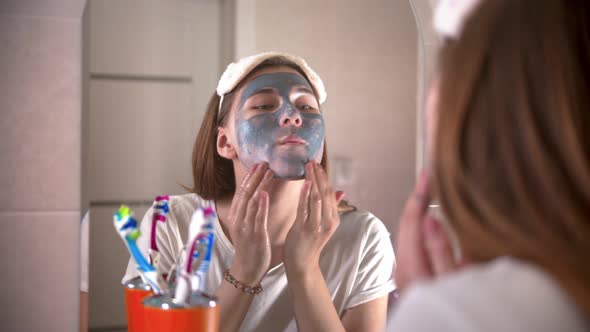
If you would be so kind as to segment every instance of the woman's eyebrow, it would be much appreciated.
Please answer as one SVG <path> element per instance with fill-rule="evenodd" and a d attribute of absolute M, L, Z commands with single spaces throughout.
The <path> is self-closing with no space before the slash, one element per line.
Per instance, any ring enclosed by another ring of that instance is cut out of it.
<path fill-rule="evenodd" d="M 249 98 L 256 95 L 261 94 L 272 94 L 276 93 L 276 89 L 270 87 L 266 87 L 257 90 L 248 96 L 248 98 Z"/>
<path fill-rule="evenodd" d="M 297 85 L 299 86 L 295 86 L 293 91 L 295 92 L 308 93 L 313 95 L 314 94 L 312 90 L 311 89 L 307 87 L 302 85 Z"/>

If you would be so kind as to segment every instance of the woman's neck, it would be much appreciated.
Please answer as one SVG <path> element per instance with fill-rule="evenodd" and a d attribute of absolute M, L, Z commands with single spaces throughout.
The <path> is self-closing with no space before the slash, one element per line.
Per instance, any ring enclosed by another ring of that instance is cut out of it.
<path fill-rule="evenodd" d="M 304 180 L 288 181 L 274 178 L 268 191 L 270 201 L 269 202 L 268 227 L 270 240 L 273 247 L 282 246 L 291 227 L 297 215 L 297 209 L 300 191 Z M 228 229 L 230 225 L 227 219 L 233 198 L 233 196 L 223 199 L 216 202 L 218 215 L 225 233 L 229 236 Z"/>
<path fill-rule="evenodd" d="M 297 209 L 299 201 L 300 192 L 303 184 L 303 180 L 291 181 L 277 179 L 272 181 L 271 187 L 269 190 L 270 205 L 269 203 L 269 212 L 268 227 L 271 244 L 283 244 L 286 238 L 287 234 L 291 228 L 297 216 Z"/>

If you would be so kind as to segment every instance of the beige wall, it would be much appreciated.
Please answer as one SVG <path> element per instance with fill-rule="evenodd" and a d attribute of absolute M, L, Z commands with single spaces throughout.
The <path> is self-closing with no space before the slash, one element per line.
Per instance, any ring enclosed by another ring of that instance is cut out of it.
<path fill-rule="evenodd" d="M 418 37 L 415 21 L 408 1 L 367 0 L 328 0 L 322 1 L 306 0 L 296 1 L 248 0 L 255 3 L 255 30 L 254 51 L 273 50 L 282 50 L 303 56 L 325 81 L 329 97 L 324 107 L 327 129 L 327 135 L 330 157 L 346 169 L 351 169 L 343 174 L 346 180 L 335 184 L 346 191 L 352 202 L 378 216 L 394 234 L 400 211 L 414 180 L 416 160 L 416 89 Z"/>
<path fill-rule="evenodd" d="M 214 8 L 219 2 L 209 1 L 173 1 L 168 3 L 184 3 L 186 11 L 178 13 L 157 5 L 146 13 L 147 17 L 178 16 L 185 24 L 180 30 L 214 44 L 206 53 L 195 40 L 189 40 L 189 49 L 179 43 L 181 57 L 169 63 L 170 50 L 160 47 L 174 37 L 160 34 L 178 28 L 173 21 L 166 31 L 155 30 L 138 43 L 146 47 L 155 47 L 147 58 L 128 51 L 123 58 L 134 70 L 120 69 L 120 53 L 111 54 L 117 60 L 108 62 L 108 53 L 93 59 L 86 58 L 84 67 L 98 75 L 98 80 L 86 85 L 86 93 L 101 97 L 112 88 L 118 74 L 129 78 L 144 76 L 140 85 L 119 80 L 119 86 L 129 92 L 138 91 L 137 100 L 143 100 L 149 112 L 158 112 L 156 105 L 171 105 L 175 102 L 199 111 L 227 60 L 260 50 L 273 49 L 285 50 L 304 56 L 326 81 L 329 97 L 325 107 L 332 160 L 343 160 L 339 166 L 352 166 L 350 181 L 342 184 L 354 202 L 376 214 L 393 230 L 402 203 L 413 181 L 416 162 L 414 137 L 419 137 L 416 118 L 416 88 L 431 70 L 436 47 L 431 32 L 422 32 L 422 40 L 418 37 L 409 4 L 429 18 L 427 4 L 436 0 L 392 1 L 316 1 L 282 2 L 266 0 L 220 0 L 221 9 Z M 5 0 L 0 2 L 0 71 L 3 75 L 0 91 L 0 189 L 1 253 L 6 267 L 0 278 L 3 288 L 0 319 L 3 331 L 73 331 L 77 329 L 79 276 L 80 161 L 81 157 L 81 15 L 85 0 L 55 0 L 42 2 L 27 0 Z M 112 30 L 110 39 L 101 40 L 108 50 L 120 52 L 130 37 L 122 30 Z M 190 77 L 190 84 L 175 89 L 163 88 L 153 95 L 150 89 L 163 84 L 157 77 Z M 109 199 L 108 191 L 84 186 L 83 206 L 93 197 Z M 120 192 L 131 194 L 125 198 L 142 198 L 171 188 L 154 184 L 145 196 L 125 187 Z M 96 232 L 98 237 L 121 245 L 105 227 Z M 90 134 L 89 113 L 83 113 L 84 136 Z M 97 208 L 97 219 L 110 217 L 110 208 Z M 193 16 L 196 3 L 207 6 L 209 12 L 200 10 Z M 84 156 L 90 157 L 89 140 L 84 140 Z M 118 1 L 123 7 L 141 2 Z M 192 114 L 189 121 L 199 122 L 199 114 Z M 121 98 L 122 105 L 133 105 L 131 100 Z M 147 70 L 155 63 L 162 71 Z M 104 254 L 96 262 L 110 262 Z M 426 75 L 415 75 L 426 65 Z M 155 78 L 155 82 L 144 82 L 145 76 Z M 176 179 L 186 179 L 182 169 Z M 108 278 L 123 270 L 117 261 L 118 270 Z M 96 280 L 102 276 L 94 271 Z M 117 22 L 124 24 L 124 17 Z"/>
<path fill-rule="evenodd" d="M 123 289 L 120 283 L 129 259 L 128 252 L 112 225 L 112 215 L 121 203 L 135 203 L 132 207 L 139 221 L 156 195 L 186 193 L 177 183 L 192 185 L 191 164 L 192 146 L 209 98 L 214 91 L 223 58 L 229 57 L 220 35 L 232 30 L 221 24 L 221 16 L 231 15 L 231 9 L 218 0 L 119 0 L 115 1 L 89 0 L 84 19 L 85 28 L 84 41 L 85 104 L 83 110 L 85 142 L 83 164 L 84 203 L 90 205 L 89 266 L 89 327 L 94 328 L 124 327 L 126 323 Z"/>
<path fill-rule="evenodd" d="M 335 185 L 347 191 L 351 201 L 379 216 L 393 233 L 404 200 L 412 185 L 415 172 L 417 32 L 409 3 L 404 1 L 314 1 L 284 2 L 256 0 L 226 1 L 155 1 L 126 0 L 117 2 L 90 1 L 87 12 L 88 17 L 86 66 L 88 73 L 86 101 L 88 144 L 84 185 L 91 205 L 90 266 L 90 327 L 125 325 L 122 298 L 113 296 L 120 292 L 119 281 L 128 255 L 111 226 L 110 215 L 117 206 L 107 206 L 110 201 L 145 201 L 157 194 L 180 192 L 176 180 L 190 183 L 190 149 L 206 100 L 216 84 L 218 76 L 229 60 L 264 50 L 285 50 L 305 57 L 326 81 L 329 97 L 325 105 L 330 155 L 340 179 Z M 166 162 L 157 162 L 157 156 L 165 156 Z M 139 217 L 145 207 L 137 207 Z M 133 126 L 131 131 L 125 132 L 125 126 Z M 154 132 L 163 132 L 166 136 L 160 137 Z"/>
<path fill-rule="evenodd" d="M 2 293 L 0 297 L 0 325 L 2 331 L 73 331 L 78 330 L 79 268 L 80 175 L 81 38 L 81 16 L 85 0 L 21 1 L 9 0 L 0 2 L 0 97 L 0 222 L 2 229 L 0 233 L 0 255 L 3 267 L 0 277 Z"/>

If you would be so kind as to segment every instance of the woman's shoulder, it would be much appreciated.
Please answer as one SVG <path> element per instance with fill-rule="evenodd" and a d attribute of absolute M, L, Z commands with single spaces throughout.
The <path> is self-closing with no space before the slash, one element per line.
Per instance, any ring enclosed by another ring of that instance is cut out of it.
<path fill-rule="evenodd" d="M 393 260 L 393 250 L 389 231 L 380 219 L 368 211 L 360 210 L 356 210 L 340 214 L 340 224 L 330 240 L 332 246 L 336 246 L 339 251 L 347 252 L 351 251 L 365 253 L 371 250 L 380 250 L 381 254 L 385 255 Z"/>
<path fill-rule="evenodd" d="M 185 194 L 173 195 L 169 195 L 169 199 L 170 205 L 179 206 L 183 206 L 187 205 L 196 206 L 196 204 L 202 202 L 200 201 L 204 201 L 201 197 L 194 193 L 187 193 Z"/>
<path fill-rule="evenodd" d="M 556 330 L 583 331 L 584 324 L 573 304 L 555 282 L 540 268 L 515 259 L 505 257 L 486 263 L 475 264 L 432 281 L 420 283 L 408 289 L 394 310 L 391 320 L 391 330 L 426 330 L 430 327 L 435 327 L 439 330 L 468 331 L 494 331 L 507 330 L 530 331 L 552 331 Z M 423 317 L 430 317 L 426 322 Z"/>
<path fill-rule="evenodd" d="M 169 195 L 169 206 L 170 212 L 169 212 L 172 217 L 177 217 L 186 218 L 188 215 L 190 221 L 190 217 L 193 213 L 197 205 L 201 204 L 206 201 L 195 193 L 185 193 L 187 194 L 173 195 Z"/>
<path fill-rule="evenodd" d="M 422 286 L 446 297 L 463 294 L 462 300 L 472 299 L 476 296 L 486 297 L 490 296 L 501 295 L 512 297 L 516 300 L 522 297 L 523 293 L 536 289 L 532 294 L 526 294 L 526 302 L 538 296 L 547 297 L 561 297 L 563 293 L 556 282 L 543 270 L 535 265 L 510 257 L 500 257 L 488 262 L 469 265 L 455 272 Z M 470 295 L 464 294 L 469 288 Z"/>
<path fill-rule="evenodd" d="M 385 235 L 389 238 L 389 233 L 383 222 L 371 212 L 357 209 L 353 211 L 341 213 L 340 216 L 340 222 L 339 231 L 342 232 L 363 235 L 368 236 Z"/>

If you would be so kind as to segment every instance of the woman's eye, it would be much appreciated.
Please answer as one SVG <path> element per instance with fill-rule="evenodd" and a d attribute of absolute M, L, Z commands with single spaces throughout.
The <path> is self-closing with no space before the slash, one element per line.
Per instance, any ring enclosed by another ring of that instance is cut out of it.
<path fill-rule="evenodd" d="M 262 105 L 258 105 L 254 106 L 254 109 L 259 110 L 269 110 L 274 108 L 274 105 L 268 104 L 264 104 Z"/>
<path fill-rule="evenodd" d="M 314 107 L 311 106 L 306 104 L 301 104 L 300 106 L 299 104 L 299 109 L 302 110 L 307 111 L 314 110 Z"/>

